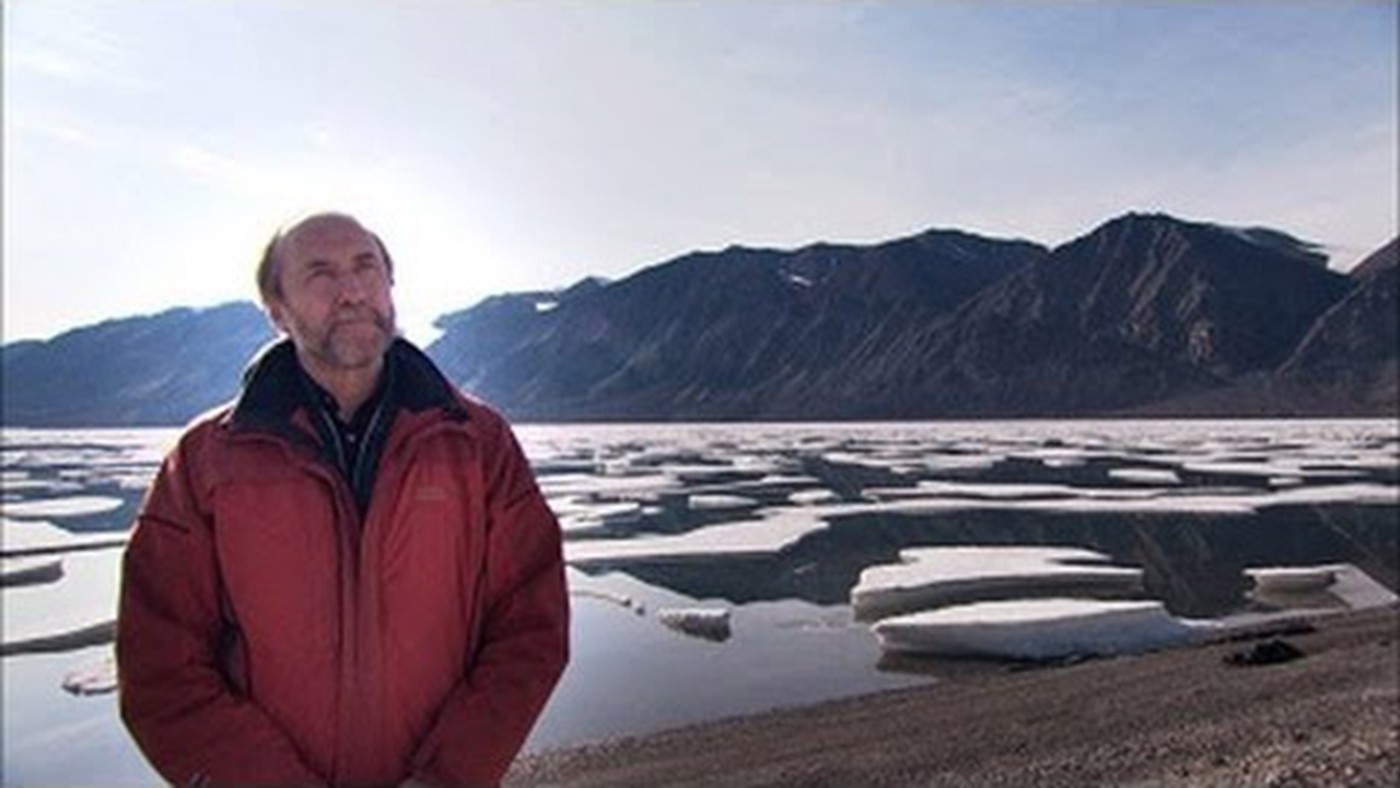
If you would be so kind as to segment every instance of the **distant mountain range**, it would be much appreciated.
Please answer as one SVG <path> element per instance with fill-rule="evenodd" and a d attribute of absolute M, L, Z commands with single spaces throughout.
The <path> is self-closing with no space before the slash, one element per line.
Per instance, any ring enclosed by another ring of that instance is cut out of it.
<path fill-rule="evenodd" d="M 818 244 L 791 251 L 738 247 L 686 255 L 613 282 L 588 278 L 565 290 L 499 295 L 437 320 L 444 334 L 426 349 L 452 379 L 520 420 L 870 419 L 1156 415 L 1210 416 L 1397 415 L 1400 273 L 1394 241 L 1347 275 L 1328 270 L 1319 250 L 1276 230 L 1232 228 L 1156 215 L 1128 214 L 1056 249 L 942 229 L 870 246 Z M 257 347 L 273 337 L 266 320 L 253 304 L 239 303 L 203 310 L 180 309 L 77 329 L 45 342 L 21 342 L 3 346 L 3 419 L 9 425 L 66 426 L 177 424 L 235 394 L 241 368 Z"/>

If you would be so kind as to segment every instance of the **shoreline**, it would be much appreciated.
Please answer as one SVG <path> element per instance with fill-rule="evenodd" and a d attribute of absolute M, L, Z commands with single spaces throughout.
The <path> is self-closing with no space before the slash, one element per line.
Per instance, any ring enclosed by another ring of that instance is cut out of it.
<path fill-rule="evenodd" d="M 1400 764 L 1400 605 L 1309 618 L 1314 630 L 1202 644 L 1142 654 L 1028 669 L 975 673 L 934 683 L 527 755 L 519 759 L 505 780 L 509 786 L 695 785 L 1067 785 L 1071 784 L 1210 785 L 1392 785 Z M 1226 659 L 1277 636 L 1302 651 L 1302 658 L 1276 664 L 1233 666 Z"/>

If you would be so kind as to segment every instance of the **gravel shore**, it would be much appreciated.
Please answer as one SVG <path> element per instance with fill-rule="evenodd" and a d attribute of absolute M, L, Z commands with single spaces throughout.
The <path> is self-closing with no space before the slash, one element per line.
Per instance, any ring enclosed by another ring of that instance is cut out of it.
<path fill-rule="evenodd" d="M 1400 785 L 1400 607 L 1313 619 L 1314 630 L 1282 635 L 1281 640 L 1303 652 L 1300 658 L 1274 664 L 1232 665 L 1230 657 L 1254 650 L 1268 640 L 1243 640 L 1068 665 L 963 677 L 931 685 L 724 721 L 521 758 L 507 779 L 510 786 L 722 785 L 881 786 L 930 785 L 972 786 L 1085 785 L 1196 786 Z"/>

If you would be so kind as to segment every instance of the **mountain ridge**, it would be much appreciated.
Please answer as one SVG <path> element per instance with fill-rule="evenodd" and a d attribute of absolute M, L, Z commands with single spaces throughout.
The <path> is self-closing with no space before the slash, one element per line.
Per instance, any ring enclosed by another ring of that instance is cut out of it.
<path fill-rule="evenodd" d="M 453 381 L 524 421 L 980 418 L 1163 415 L 1393 415 L 1397 394 L 1394 241 L 1347 275 L 1329 270 L 1317 246 L 1269 228 L 1239 228 L 1133 211 L 1052 249 L 1028 241 L 991 238 L 955 229 L 933 229 L 873 244 L 815 243 L 789 250 L 734 246 L 684 254 L 613 281 L 589 277 L 561 289 L 494 295 L 434 321 L 443 334 L 425 348 Z M 274 334 L 259 310 L 247 301 L 201 310 L 179 309 L 81 327 L 47 341 L 20 341 L 2 347 L 4 424 L 39 426 L 177 424 L 232 396 L 247 358 Z"/>

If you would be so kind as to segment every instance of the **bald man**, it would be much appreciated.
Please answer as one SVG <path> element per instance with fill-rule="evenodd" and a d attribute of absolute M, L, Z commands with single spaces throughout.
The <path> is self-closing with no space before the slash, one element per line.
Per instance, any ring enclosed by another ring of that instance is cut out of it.
<path fill-rule="evenodd" d="M 178 785 L 491 785 L 499 782 L 521 746 L 567 662 L 568 618 L 559 529 L 506 422 L 489 408 L 457 391 L 420 350 L 396 335 L 392 260 L 380 239 L 347 214 L 319 214 L 297 221 L 274 234 L 257 269 L 258 290 L 270 319 L 285 336 L 254 358 L 235 402 L 195 421 L 164 462 L 144 502 L 125 556 L 117 636 L 122 718 L 161 776 Z"/>

